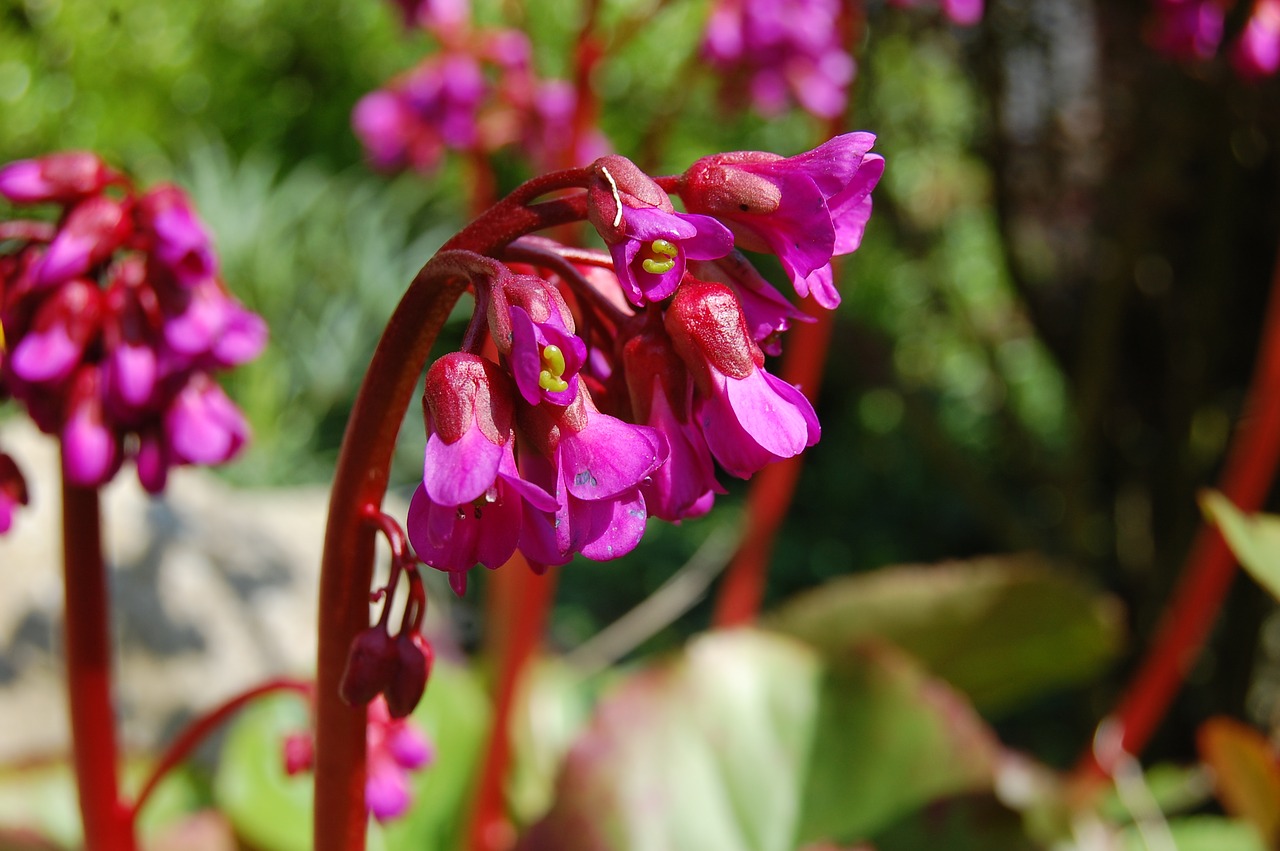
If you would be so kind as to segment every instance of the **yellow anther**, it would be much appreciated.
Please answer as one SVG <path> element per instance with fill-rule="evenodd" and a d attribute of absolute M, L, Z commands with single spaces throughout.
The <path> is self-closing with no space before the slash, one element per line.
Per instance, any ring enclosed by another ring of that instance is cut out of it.
<path fill-rule="evenodd" d="M 543 348 L 541 356 L 542 369 L 539 376 L 539 385 L 542 389 L 553 392 L 560 392 L 568 389 L 568 383 L 562 378 L 566 365 L 562 351 L 556 345 L 548 345 Z"/>
<path fill-rule="evenodd" d="M 646 257 L 641 264 L 644 271 L 653 274 L 662 274 L 669 271 L 674 267 L 678 253 L 678 247 L 673 243 L 664 239 L 656 239 L 647 246 L 650 257 Z"/>

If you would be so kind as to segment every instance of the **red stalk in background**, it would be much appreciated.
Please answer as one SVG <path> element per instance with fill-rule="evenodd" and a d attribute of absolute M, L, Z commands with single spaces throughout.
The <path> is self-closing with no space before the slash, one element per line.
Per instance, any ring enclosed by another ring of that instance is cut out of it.
<path fill-rule="evenodd" d="M 545 193 L 585 185 L 589 172 L 576 170 L 551 173 L 526 183 L 445 244 L 415 277 L 387 325 L 358 393 L 344 437 L 332 489 L 320 578 L 314 844 L 315 851 L 361 851 L 365 846 L 366 708 L 347 706 L 338 695 L 350 645 L 359 631 L 369 626 L 369 598 L 372 582 L 375 529 L 366 520 L 369 511 L 379 509 L 385 492 L 397 433 L 439 330 L 483 258 L 477 255 L 469 268 L 453 250 L 489 255 L 523 234 L 586 217 L 582 195 L 529 206 L 529 202 Z"/>
<path fill-rule="evenodd" d="M 111 692 L 111 642 L 107 576 L 102 550 L 99 496 L 97 489 L 78 486 L 69 480 L 64 466 L 62 473 L 62 536 L 64 563 L 66 665 L 74 766 L 86 851 L 133 851 L 137 846 L 129 807 L 120 799 L 114 707 Z"/>
<path fill-rule="evenodd" d="M 1108 721 L 1116 726 L 1109 746 L 1121 748 L 1125 754 L 1137 754 L 1146 746 L 1198 656 L 1220 610 L 1238 564 L 1216 527 L 1203 522 L 1188 553 L 1180 580 L 1165 611 L 1144 660 Z M 1280 457 L 1280 259 L 1278 255 L 1255 368 L 1236 431 L 1226 457 L 1219 488 L 1243 512 L 1260 510 L 1272 486 Z M 1107 742 L 1083 755 L 1076 774 L 1086 781 L 1109 773 L 1119 753 L 1106 751 Z"/>

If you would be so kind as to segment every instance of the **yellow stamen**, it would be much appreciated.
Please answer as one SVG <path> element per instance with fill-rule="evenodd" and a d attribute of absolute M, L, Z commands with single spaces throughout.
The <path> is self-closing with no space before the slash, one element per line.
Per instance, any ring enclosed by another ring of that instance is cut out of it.
<path fill-rule="evenodd" d="M 653 256 L 645 258 L 641 264 L 644 271 L 653 274 L 662 274 L 671 270 L 675 265 L 678 254 L 678 249 L 676 245 L 666 239 L 657 239 L 648 245 L 648 251 Z"/>
<path fill-rule="evenodd" d="M 539 385 L 542 389 L 553 392 L 560 392 L 568 389 L 568 383 L 562 378 L 566 365 L 562 351 L 556 345 L 548 345 L 542 349 L 541 357 L 542 369 L 539 376 Z"/>

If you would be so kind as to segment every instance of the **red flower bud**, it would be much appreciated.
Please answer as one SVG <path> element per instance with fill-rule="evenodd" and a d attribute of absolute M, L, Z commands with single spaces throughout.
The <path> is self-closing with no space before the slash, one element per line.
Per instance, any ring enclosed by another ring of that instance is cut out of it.
<path fill-rule="evenodd" d="M 403 718 L 410 715 L 421 699 L 429 676 L 433 661 L 433 653 L 429 645 L 421 635 L 401 633 L 395 640 L 396 670 L 384 692 L 389 713 L 392 718 Z"/>
<path fill-rule="evenodd" d="M 588 219 L 608 244 L 620 242 L 626 238 L 626 226 L 623 219 L 622 207 L 657 208 L 669 213 L 674 210 L 669 197 L 654 180 L 628 159 L 617 154 L 599 158 L 593 165 L 594 179 L 588 186 Z"/>
<path fill-rule="evenodd" d="M 352 706 L 366 705 L 387 688 L 394 677 L 398 667 L 398 657 L 393 641 L 381 625 L 375 625 L 364 630 L 353 640 L 339 687 L 339 694 L 343 701 Z"/>
<path fill-rule="evenodd" d="M 665 325 L 679 353 L 705 392 L 709 392 L 708 366 L 731 378 L 744 378 L 764 364 L 763 355 L 748 333 L 746 322 L 740 306 L 732 291 L 723 284 L 687 279 L 674 297 L 665 317 Z"/>
<path fill-rule="evenodd" d="M 39 158 L 14 162 L 0 169 L 0 192 L 13 203 L 20 204 L 48 202 L 72 203 L 99 192 L 119 176 L 93 154 L 88 152 L 64 152 Z"/>

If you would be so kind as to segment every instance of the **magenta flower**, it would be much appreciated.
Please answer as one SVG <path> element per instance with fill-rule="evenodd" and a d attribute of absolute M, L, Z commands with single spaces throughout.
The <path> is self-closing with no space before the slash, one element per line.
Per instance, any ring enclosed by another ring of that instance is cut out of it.
<path fill-rule="evenodd" d="M 72 209 L 42 258 L 37 274 L 37 285 L 52 286 L 90 271 L 92 267 L 105 260 L 124 244 L 131 228 L 127 210 L 124 204 L 108 197 L 99 195 L 85 200 Z"/>
<path fill-rule="evenodd" d="M 32 383 L 54 383 L 64 380 L 80 362 L 86 349 L 99 333 L 103 314 L 101 293 L 95 284 L 79 279 L 67 282 L 41 303 L 30 326 L 14 346 L 9 365 L 15 376 Z"/>
<path fill-rule="evenodd" d="M 768 355 L 777 356 L 782 353 L 781 334 L 789 328 L 792 322 L 814 322 L 814 318 L 796 308 L 777 289 L 767 282 L 740 252 L 735 252 L 716 262 L 698 262 L 690 265 L 691 274 L 698 279 L 726 284 L 732 289 L 741 307 L 751 339 Z"/>
<path fill-rule="evenodd" d="M 140 228 L 153 239 L 151 256 L 169 273 L 180 286 L 189 288 L 212 278 L 217 274 L 216 260 L 207 231 L 189 204 L 185 194 L 175 186 L 163 185 L 149 191 L 139 201 Z"/>
<path fill-rule="evenodd" d="M 1155 49 L 1173 59 L 1186 62 L 1207 60 L 1215 55 L 1223 36 L 1224 10 L 1222 4 L 1213 0 L 1155 0 L 1152 19 L 1148 33 L 1149 41 Z"/>
<path fill-rule="evenodd" d="M 4 452 L 0 452 L 0 535 L 8 532 L 12 527 L 13 519 L 18 508 L 27 505 L 29 500 L 25 479 L 13 458 Z"/>
<path fill-rule="evenodd" d="M 392 717 L 384 700 L 380 698 L 369 703 L 366 728 L 367 768 L 365 795 L 368 810 L 380 822 L 391 820 L 404 814 L 412 802 L 412 792 L 409 772 L 423 769 L 431 764 L 435 757 L 434 747 L 428 738 L 407 719 Z"/>
<path fill-rule="evenodd" d="M 67 412 L 61 429 L 61 444 L 62 462 L 68 479 L 79 486 L 98 487 L 109 481 L 118 468 L 121 459 L 119 440 L 104 413 L 101 396 L 101 380 L 98 369 L 92 366 L 84 366 L 79 369 L 73 378 L 67 404 Z"/>
<path fill-rule="evenodd" d="M 119 177 L 94 154 L 87 152 L 65 152 L 34 159 L 16 161 L 0 168 L 0 194 L 15 204 L 48 203 L 74 203 L 99 192 Z"/>
<path fill-rule="evenodd" d="M 691 280 L 681 288 L 664 319 L 677 350 L 697 382 L 699 393 L 697 412 L 702 431 L 713 457 L 731 474 L 745 479 L 769 463 L 798 454 L 818 441 L 821 429 L 811 404 L 797 389 L 762 369 L 763 357 L 749 338 L 743 313 L 732 293 L 725 285 Z"/>
<path fill-rule="evenodd" d="M 687 260 L 708 260 L 725 256 L 733 247 L 733 235 L 724 225 L 709 216 L 669 212 L 657 207 L 636 207 L 623 204 L 621 210 L 626 236 L 624 240 L 609 245 L 618 279 L 629 300 L 637 306 L 664 300 L 674 293 L 684 275 Z"/>
<path fill-rule="evenodd" d="M 1231 58 L 1233 67 L 1243 79 L 1255 80 L 1274 75 L 1280 68 L 1280 0 L 1257 0 L 1247 23 L 1232 51 Z"/>
<path fill-rule="evenodd" d="M 528 480 L 554 494 L 558 507 L 552 515 L 540 510 L 528 512 L 520 546 L 525 555 L 542 566 L 568 563 L 576 552 L 596 561 L 617 558 L 633 550 L 643 535 L 647 514 L 640 486 L 669 456 L 667 441 L 655 428 L 633 425 L 599 412 L 581 384 L 577 401 L 563 411 L 545 406 L 520 409 L 522 427 L 538 446 L 538 451 L 523 452 L 519 467 Z"/>
<path fill-rule="evenodd" d="M 942 0 L 939 4 L 943 13 L 952 23 L 962 26 L 971 26 L 976 24 L 981 20 L 984 10 L 984 0 Z M 920 0 L 890 0 L 890 5 L 902 7 L 914 7 L 923 5 Z"/>
<path fill-rule="evenodd" d="M 587 352 L 585 343 L 567 328 L 558 309 L 549 311 L 546 322 L 535 322 L 524 308 L 512 304 L 510 311 L 512 342 L 510 357 L 511 370 L 520 394 L 526 402 L 534 406 L 544 400 L 562 406 L 570 404 L 577 397 L 578 375 L 585 361 Z"/>
<path fill-rule="evenodd" d="M 496 568 L 509 560 L 519 543 L 526 504 L 540 511 L 556 511 L 557 501 L 540 488 L 521 479 L 514 457 L 513 395 L 509 380 L 494 363 L 478 356 L 459 352 L 442 357 L 429 368 L 424 399 L 428 437 L 424 457 L 423 480 L 411 499 L 406 531 L 418 556 L 424 563 L 458 577 L 457 585 L 475 564 Z"/>
<path fill-rule="evenodd" d="M 872 209 L 871 192 L 883 174 L 884 158 L 868 152 L 875 140 L 873 133 L 857 132 L 836 137 L 816 149 L 788 158 L 762 152 L 739 152 L 706 157 L 694 163 L 681 179 L 679 192 L 689 209 L 715 216 L 731 228 L 741 248 L 776 253 L 798 294 L 804 297 L 811 292 L 820 306 L 833 310 L 841 300 L 834 286 L 830 259 L 852 252 L 859 246 Z"/>
<path fill-rule="evenodd" d="M 164 415 L 164 433 L 169 457 L 173 463 L 184 464 L 211 465 L 224 463 L 236 454 L 248 439 L 249 427 L 240 411 L 213 380 L 203 373 L 195 373 L 188 380 L 183 388 L 171 402 Z"/>

